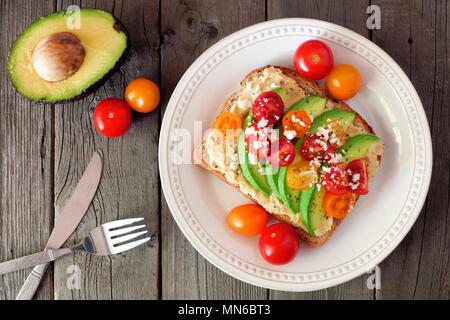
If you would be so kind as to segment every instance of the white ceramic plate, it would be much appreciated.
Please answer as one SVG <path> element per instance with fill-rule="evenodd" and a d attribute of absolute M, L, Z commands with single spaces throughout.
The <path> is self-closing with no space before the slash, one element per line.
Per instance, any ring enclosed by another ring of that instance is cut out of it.
<path fill-rule="evenodd" d="M 432 150 L 429 129 L 422 104 L 412 84 L 398 65 L 380 48 L 365 38 L 343 27 L 322 21 L 306 19 L 283 19 L 270 21 L 251 26 L 232 34 L 211 47 L 196 60 L 183 76 L 172 95 L 165 114 L 160 135 L 159 162 L 162 185 L 166 200 L 177 223 L 189 241 L 206 259 L 225 272 L 243 281 L 266 288 L 293 291 L 309 291 L 337 285 L 367 272 L 382 261 L 403 239 L 417 219 L 427 194 L 432 169 Z M 239 88 L 239 84 L 246 74 L 256 68 L 269 64 L 292 67 L 293 52 L 300 43 L 312 37 L 324 41 L 332 48 L 336 63 L 351 63 L 359 69 L 363 80 L 361 91 L 348 103 L 368 121 L 385 145 L 381 168 L 371 184 L 369 195 L 361 198 L 354 210 L 339 227 L 331 238 L 323 247 L 314 250 L 303 244 L 296 259 L 287 265 L 279 266 L 270 265 L 259 255 L 257 238 L 246 238 L 230 231 L 225 222 L 226 213 L 236 205 L 249 202 L 240 193 L 211 174 L 192 164 L 176 165 L 171 157 L 178 142 L 170 135 L 178 128 L 186 129 L 192 136 L 191 151 L 200 141 L 200 136 L 193 136 L 195 120 L 202 121 L 204 130 L 211 127 L 218 110 L 228 96 Z"/>

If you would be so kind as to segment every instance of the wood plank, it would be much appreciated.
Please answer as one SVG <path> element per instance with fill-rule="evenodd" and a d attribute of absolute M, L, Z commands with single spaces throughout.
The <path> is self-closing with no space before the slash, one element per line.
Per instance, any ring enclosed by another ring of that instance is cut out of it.
<path fill-rule="evenodd" d="M 447 229 L 449 222 L 449 184 L 450 140 L 448 129 L 450 124 L 449 99 L 450 94 L 449 85 L 450 59 L 448 55 L 449 45 L 449 22 L 450 3 L 441 1 L 422 1 L 396 2 L 376 0 L 371 2 L 380 6 L 382 15 L 381 29 L 373 33 L 373 40 L 392 56 L 409 76 L 418 92 L 426 111 L 432 134 L 434 154 L 432 179 L 426 203 L 418 220 L 408 235 L 394 252 L 381 264 L 382 280 L 382 288 L 377 294 L 377 299 L 448 299 L 450 295 L 450 272 L 449 261 L 450 239 Z"/>
<path fill-rule="evenodd" d="M 268 0 L 267 13 L 268 19 L 272 19 L 288 17 L 298 17 L 319 19 L 332 22 L 346 27 L 368 38 L 369 34 L 366 24 L 367 16 L 365 11 L 370 1 L 348 0 L 303 0 L 299 1 L 279 0 Z M 367 281 L 368 275 L 364 275 L 358 278 L 341 285 L 328 289 L 304 293 L 298 293 L 274 291 L 270 291 L 270 299 L 374 299 L 374 292 L 367 287 Z"/>
<path fill-rule="evenodd" d="M 68 244 L 73 244 L 97 225 L 120 218 L 133 217 L 144 217 L 153 240 L 145 245 L 125 253 L 109 257 L 98 257 L 76 254 L 58 261 L 55 266 L 55 299 L 157 299 L 159 295 L 158 283 L 159 263 L 159 220 L 160 192 L 157 162 L 157 144 L 159 132 L 159 111 L 145 116 L 133 114 L 133 122 L 129 131 L 122 137 L 115 139 L 108 139 L 97 134 L 92 124 L 92 113 L 97 103 L 107 97 L 123 98 L 124 86 L 131 80 L 139 76 L 146 77 L 158 82 L 160 77 L 159 48 L 159 1 L 104 1 L 82 1 L 82 6 L 99 8 L 112 12 L 124 22 L 131 35 L 131 51 L 127 62 L 104 86 L 81 101 L 55 107 L 55 186 L 56 212 L 58 213 L 83 172 L 94 151 L 100 147 L 104 153 L 104 171 L 99 190 L 81 225 L 73 236 L 69 239 Z M 66 285 L 68 276 L 66 272 L 68 267 L 77 264 L 81 270 L 81 290 L 69 290 Z M 58 10 L 64 9 L 71 4 L 79 4 L 79 1 L 58 1 Z"/>
<path fill-rule="evenodd" d="M 53 194 L 52 137 L 53 133 L 52 120 L 52 108 L 41 104 L 28 102 L 17 94 L 12 87 L 7 76 L 7 67 L 5 58 L 12 43 L 19 34 L 35 19 L 52 12 L 54 7 L 54 1 L 14 1 L 9 0 L 0 2 L 0 24 L 2 32 L 0 36 L 0 56 L 2 57 L 0 67 L 0 168 L 1 172 L 0 185 L 0 261 L 5 261 L 42 250 L 47 242 L 53 222 Z M 22 271 L 0 276 L 0 299 L 14 299 L 28 275 L 29 270 Z M 36 297 L 40 299 L 51 299 L 53 295 L 52 269 L 50 269 L 41 285 L 41 289 Z"/>
<path fill-rule="evenodd" d="M 235 1 L 232 6 L 229 1 L 162 1 L 161 5 L 162 45 L 162 73 L 163 105 L 166 105 L 176 84 L 185 71 L 194 60 L 211 45 L 225 36 L 244 27 L 264 20 L 265 14 L 265 4 L 263 0 L 255 0 Z M 172 217 L 164 199 L 162 200 L 162 299 L 169 299 L 264 299 L 266 295 L 266 290 L 245 284 L 227 275 L 210 264 L 196 252 L 182 234 Z"/>

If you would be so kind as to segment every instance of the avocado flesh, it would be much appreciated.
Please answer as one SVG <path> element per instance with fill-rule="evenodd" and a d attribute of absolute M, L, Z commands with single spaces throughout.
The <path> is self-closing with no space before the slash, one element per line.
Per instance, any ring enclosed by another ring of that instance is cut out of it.
<path fill-rule="evenodd" d="M 364 134 L 360 134 L 349 138 L 346 144 L 337 151 L 342 155 L 342 161 L 345 165 L 354 160 L 360 159 L 366 156 L 367 153 L 370 146 L 379 141 L 379 137 L 374 135 Z"/>
<path fill-rule="evenodd" d="M 271 192 L 271 188 L 267 182 L 265 176 L 259 173 L 259 166 L 256 164 L 250 164 L 248 157 L 248 153 L 246 149 L 245 143 L 244 134 L 240 134 L 238 142 L 238 154 L 239 162 L 244 178 L 256 189 L 260 191 L 267 196 L 269 196 Z"/>
<path fill-rule="evenodd" d="M 271 188 L 273 193 L 278 199 L 282 199 L 279 189 L 278 184 L 279 168 L 272 166 L 268 163 L 265 167 L 266 177 L 267 182 L 270 187 Z"/>
<path fill-rule="evenodd" d="M 325 126 L 327 122 L 335 120 L 339 121 L 345 132 L 356 117 L 354 112 L 337 109 L 333 109 L 323 113 L 316 118 L 311 125 L 308 131 L 308 134 L 314 134 L 319 127 Z"/>
<path fill-rule="evenodd" d="M 298 151 L 299 147 L 301 143 L 299 139 L 295 144 L 296 155 L 293 161 L 289 166 L 285 167 L 280 167 L 278 175 L 278 186 L 281 199 L 286 206 L 290 209 L 292 213 L 298 213 L 300 210 L 300 196 L 302 192 L 301 190 L 292 190 L 287 187 L 286 182 L 286 174 L 289 167 L 303 160 Z"/>
<path fill-rule="evenodd" d="M 311 227 L 310 220 L 310 216 L 309 205 L 311 201 L 311 198 L 316 188 L 317 187 L 313 186 L 312 187 L 306 190 L 305 190 L 301 193 L 300 202 L 300 209 L 302 220 L 306 227 L 309 233 L 312 234 L 314 233 L 314 229 Z"/>
<path fill-rule="evenodd" d="M 314 231 L 318 229 L 322 224 L 324 219 L 327 214 L 323 207 L 323 199 L 326 192 L 324 188 L 319 189 L 318 191 L 316 187 L 313 187 L 311 192 L 309 204 L 308 203 L 307 218 L 306 216 L 307 223 L 305 223 L 310 234 L 314 235 Z"/>
<path fill-rule="evenodd" d="M 110 13 L 100 10 L 82 8 L 80 12 L 80 28 L 69 29 L 70 23 L 73 13 L 59 12 L 41 18 L 32 23 L 15 41 L 10 52 L 8 60 L 8 71 L 12 84 L 20 94 L 30 100 L 41 100 L 45 102 L 55 102 L 75 98 L 83 93 L 109 73 L 119 62 L 126 51 L 128 38 L 125 30 Z M 75 73 L 65 80 L 57 82 L 48 82 L 40 78 L 33 68 L 32 57 L 33 50 L 40 41 L 49 35 L 61 32 L 68 32 L 74 34 L 80 41 L 85 51 L 85 55 L 82 65 Z"/>
<path fill-rule="evenodd" d="M 326 99 L 319 96 L 309 96 L 302 99 L 289 108 L 286 112 L 289 112 L 295 110 L 302 110 L 306 112 L 310 117 L 314 119 L 325 111 L 326 101 Z"/>

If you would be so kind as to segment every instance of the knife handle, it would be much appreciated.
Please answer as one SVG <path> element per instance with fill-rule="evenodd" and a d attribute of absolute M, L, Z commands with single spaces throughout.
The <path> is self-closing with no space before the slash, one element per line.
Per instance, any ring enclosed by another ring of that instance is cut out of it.
<path fill-rule="evenodd" d="M 71 250 L 65 248 L 63 249 L 55 250 L 51 250 L 45 251 L 40 254 L 46 253 L 49 259 L 43 257 L 44 261 L 40 261 L 37 263 L 42 263 L 47 259 L 47 263 L 37 265 L 34 262 L 38 260 L 30 261 L 31 265 L 36 265 L 27 278 L 21 289 L 16 297 L 16 300 L 31 300 L 35 294 L 44 275 L 46 270 L 50 263 L 49 262 L 54 260 L 58 258 L 71 252 Z M 22 259 L 30 258 L 34 256 L 38 256 L 39 254 L 35 254 L 27 257 L 17 259 L 12 261 L 18 261 Z"/>
<path fill-rule="evenodd" d="M 35 266 L 27 278 L 21 289 L 16 297 L 16 300 L 31 300 L 34 296 L 45 273 L 50 263 L 47 263 Z"/>

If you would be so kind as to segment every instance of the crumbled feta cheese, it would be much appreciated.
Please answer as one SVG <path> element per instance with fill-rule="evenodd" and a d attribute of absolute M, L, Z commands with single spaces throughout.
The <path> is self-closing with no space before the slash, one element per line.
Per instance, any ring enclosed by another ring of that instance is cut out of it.
<path fill-rule="evenodd" d="M 322 169 L 323 172 L 330 173 L 331 172 L 331 168 L 329 167 L 325 167 L 325 165 Z"/>
<path fill-rule="evenodd" d="M 257 126 L 259 128 L 263 128 L 267 126 L 268 124 L 268 119 L 265 119 L 263 116 L 258 123 Z"/>
<path fill-rule="evenodd" d="M 275 120 L 278 121 L 280 118 L 278 115 L 274 115 Z"/>
<path fill-rule="evenodd" d="M 280 87 L 275 83 L 271 83 L 270 86 L 271 89 L 274 89 Z"/>
<path fill-rule="evenodd" d="M 262 144 L 261 141 L 255 140 L 252 142 L 252 146 L 254 150 L 259 150 L 257 149 L 261 148 Z"/>
<path fill-rule="evenodd" d="M 359 181 L 358 183 L 354 183 L 350 182 L 349 185 L 352 190 L 356 190 L 359 186 Z"/>
<path fill-rule="evenodd" d="M 320 167 L 321 164 L 319 160 L 320 159 L 314 158 L 310 161 L 310 164 L 314 165 L 316 167 Z"/>
<path fill-rule="evenodd" d="M 325 141 L 328 141 L 330 137 L 330 130 L 323 127 L 318 127 L 317 131 L 317 135 L 322 136 Z"/>
<path fill-rule="evenodd" d="M 315 139 L 314 142 L 321 146 L 324 151 L 327 151 L 328 149 L 328 144 L 324 141 L 320 139 Z"/>
<path fill-rule="evenodd" d="M 294 130 L 285 130 L 287 131 L 283 131 L 284 136 L 288 139 L 291 140 L 295 138 L 297 134 L 298 133 Z"/>
<path fill-rule="evenodd" d="M 355 173 L 352 177 L 352 182 L 358 182 L 360 179 L 360 175 L 359 173 Z"/>
<path fill-rule="evenodd" d="M 255 135 L 256 133 L 256 131 L 254 127 L 252 126 L 250 126 L 246 128 L 244 133 L 246 134 L 244 135 Z"/>
<path fill-rule="evenodd" d="M 292 115 L 291 120 L 293 123 L 297 123 L 301 125 L 299 126 L 306 127 L 307 127 L 305 123 L 300 119 L 298 118 L 294 115 Z"/>
<path fill-rule="evenodd" d="M 257 159 L 255 155 L 251 152 L 249 152 L 248 155 L 249 160 L 250 164 L 257 164 Z"/>
<path fill-rule="evenodd" d="M 336 155 L 335 153 L 330 161 L 330 163 L 337 163 L 342 162 L 342 155 L 340 153 L 336 153 Z"/>

